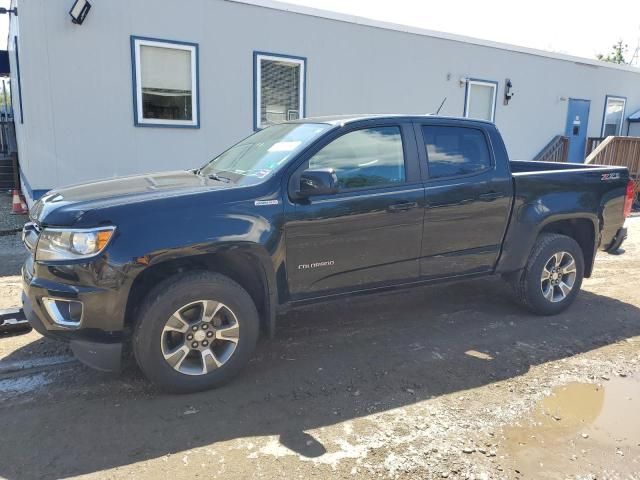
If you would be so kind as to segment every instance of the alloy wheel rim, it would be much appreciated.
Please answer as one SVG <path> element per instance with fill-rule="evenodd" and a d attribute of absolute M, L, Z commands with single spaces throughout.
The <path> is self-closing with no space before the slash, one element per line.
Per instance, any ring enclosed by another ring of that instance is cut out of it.
<path fill-rule="evenodd" d="M 569 252 L 556 252 L 544 265 L 541 276 L 541 288 L 543 296 L 551 303 L 555 303 L 563 301 L 572 291 L 577 277 L 576 263 L 574 258 Z"/>
<path fill-rule="evenodd" d="M 240 326 L 237 318 L 233 311 L 223 303 L 212 300 L 199 300 L 185 305 L 177 310 L 166 322 L 163 328 L 161 336 L 161 348 L 164 359 L 172 368 L 180 373 L 193 376 L 205 375 L 221 367 L 228 362 L 236 350 L 239 339 Z"/>

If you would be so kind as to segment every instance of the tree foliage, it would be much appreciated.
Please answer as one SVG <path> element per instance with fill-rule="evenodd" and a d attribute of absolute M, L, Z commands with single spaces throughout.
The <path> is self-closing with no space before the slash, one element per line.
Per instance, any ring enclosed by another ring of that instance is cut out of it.
<path fill-rule="evenodd" d="M 628 49 L 628 44 L 623 43 L 620 39 L 617 43 L 612 46 L 611 52 L 606 55 L 602 54 L 599 54 L 595 57 L 599 60 L 612 63 L 621 64 L 626 64 L 627 62 L 624 56 Z"/>

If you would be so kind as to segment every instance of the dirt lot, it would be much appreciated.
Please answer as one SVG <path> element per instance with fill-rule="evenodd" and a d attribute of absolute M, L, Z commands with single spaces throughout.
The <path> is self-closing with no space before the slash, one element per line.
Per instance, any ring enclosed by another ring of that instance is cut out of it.
<path fill-rule="evenodd" d="M 640 478 L 640 217 L 629 220 L 630 236 L 623 255 L 599 255 L 594 277 L 588 280 L 574 307 L 560 316 L 543 318 L 530 315 L 511 302 L 505 285 L 498 280 L 486 280 L 357 298 L 292 312 L 280 318 L 277 340 L 262 342 L 252 362 L 237 381 L 220 390 L 189 396 L 165 396 L 149 386 L 132 366 L 120 376 L 102 374 L 84 368 L 71 359 L 65 348 L 33 334 L 0 339 L 0 477 L 15 479 L 79 477 L 108 478 L 417 478 Z M 19 277 L 7 276 L 0 278 L 0 308 L 18 302 Z"/>

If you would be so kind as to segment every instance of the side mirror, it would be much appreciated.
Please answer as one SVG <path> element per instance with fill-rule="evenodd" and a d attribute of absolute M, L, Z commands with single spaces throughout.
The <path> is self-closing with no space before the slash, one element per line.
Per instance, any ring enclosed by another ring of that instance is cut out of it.
<path fill-rule="evenodd" d="M 307 198 L 312 196 L 329 195 L 334 194 L 338 192 L 337 181 L 337 177 L 333 169 L 319 169 L 315 170 L 307 170 L 301 173 L 299 189 L 295 194 L 300 198 Z"/>

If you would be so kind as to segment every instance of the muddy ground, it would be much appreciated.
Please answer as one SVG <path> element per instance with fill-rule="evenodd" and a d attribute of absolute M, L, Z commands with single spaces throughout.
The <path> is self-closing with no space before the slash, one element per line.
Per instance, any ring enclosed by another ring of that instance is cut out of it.
<path fill-rule="evenodd" d="M 73 477 L 106 478 L 388 478 L 411 479 L 448 478 L 609 478 L 640 479 L 640 217 L 628 220 L 629 238 L 622 255 L 599 254 L 594 277 L 586 281 L 577 302 L 563 315 L 542 318 L 528 314 L 510 300 L 508 290 L 500 280 L 484 280 L 355 298 L 290 312 L 280 318 L 277 339 L 262 342 L 248 368 L 236 381 L 216 391 L 184 396 L 164 395 L 148 385 L 132 364 L 121 376 L 96 373 L 74 362 L 65 347 L 45 340 L 35 333 L 0 340 L 0 478 L 21 479 Z M 17 303 L 20 288 L 18 276 L 0 277 L 0 309 Z"/>

